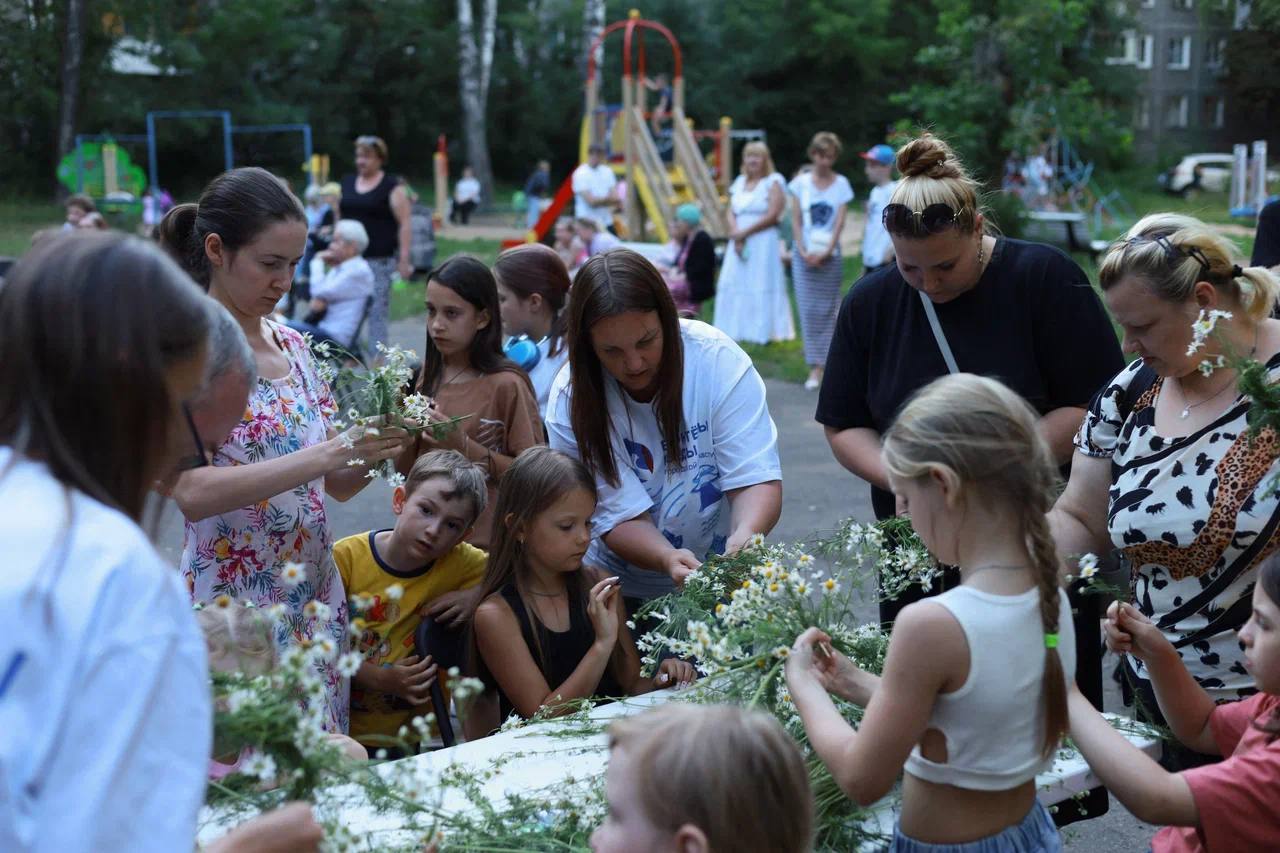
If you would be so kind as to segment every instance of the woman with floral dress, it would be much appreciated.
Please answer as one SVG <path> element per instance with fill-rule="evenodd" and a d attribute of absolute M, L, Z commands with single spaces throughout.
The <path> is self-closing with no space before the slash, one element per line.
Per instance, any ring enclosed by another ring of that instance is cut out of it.
<path fill-rule="evenodd" d="M 408 435 L 399 429 L 359 437 L 337 435 L 334 425 L 335 403 L 302 335 L 265 318 L 288 288 L 306 242 L 306 220 L 300 203 L 273 175 L 261 169 L 247 168 L 224 173 L 209 184 L 198 203 L 173 208 L 161 224 L 161 242 L 239 323 L 253 350 L 259 375 L 248 394 L 243 417 L 210 458 L 201 459 L 174 484 L 173 495 L 187 519 L 181 568 L 194 602 L 212 602 L 223 596 L 267 608 L 277 620 L 277 642 L 282 649 L 295 645 L 308 647 L 326 688 L 323 708 L 313 707 L 330 731 L 347 731 L 347 681 L 337 672 L 335 660 L 344 647 L 347 618 L 346 594 L 331 558 L 332 540 L 323 503 L 326 492 L 343 501 L 367 485 L 366 467 L 398 454 Z M 209 386 L 205 396 L 229 393 Z M 212 365 L 206 375 L 217 376 L 218 365 Z"/>

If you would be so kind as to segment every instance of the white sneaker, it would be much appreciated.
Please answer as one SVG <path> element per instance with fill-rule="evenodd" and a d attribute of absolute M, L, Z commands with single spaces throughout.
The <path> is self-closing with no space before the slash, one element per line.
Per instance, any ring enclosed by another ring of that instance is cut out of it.
<path fill-rule="evenodd" d="M 822 381 L 811 376 L 804 382 L 804 389 L 808 391 L 814 391 L 819 389 Z"/>

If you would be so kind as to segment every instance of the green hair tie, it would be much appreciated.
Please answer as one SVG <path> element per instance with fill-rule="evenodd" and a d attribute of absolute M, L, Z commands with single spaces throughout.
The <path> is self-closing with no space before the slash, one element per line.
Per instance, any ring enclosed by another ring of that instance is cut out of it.
<path fill-rule="evenodd" d="M 1048 649 L 1056 649 L 1059 644 L 1059 635 L 1056 633 L 1044 634 L 1045 646 Z"/>

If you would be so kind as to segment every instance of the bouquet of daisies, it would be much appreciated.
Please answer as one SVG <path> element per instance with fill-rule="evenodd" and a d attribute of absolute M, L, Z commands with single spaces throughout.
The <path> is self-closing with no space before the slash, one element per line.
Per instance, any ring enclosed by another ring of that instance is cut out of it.
<path fill-rule="evenodd" d="M 435 402 L 424 394 L 410 392 L 416 353 L 396 346 L 376 345 L 380 360 L 373 366 L 368 366 L 345 350 L 329 342 L 318 342 L 309 339 L 309 344 L 319 359 L 318 370 L 331 387 L 346 422 L 336 424 L 337 428 L 345 430 L 344 440 L 351 441 L 385 426 L 400 427 L 415 435 L 426 430 L 436 441 L 451 433 L 467 415 L 433 422 L 428 415 Z M 369 470 L 369 478 L 381 478 L 394 486 L 402 484 L 404 479 L 395 469 L 392 460 L 386 460 Z M 363 467 L 364 460 L 354 459 L 347 464 Z"/>

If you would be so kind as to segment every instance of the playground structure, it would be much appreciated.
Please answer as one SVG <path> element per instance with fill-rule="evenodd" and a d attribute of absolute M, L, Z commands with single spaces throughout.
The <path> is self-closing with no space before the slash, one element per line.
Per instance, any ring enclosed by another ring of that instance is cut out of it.
<path fill-rule="evenodd" d="M 622 203 L 620 229 L 628 240 L 645 241 L 651 234 L 659 243 L 671 239 L 667 228 L 680 204 L 694 203 L 702 213 L 702 227 L 715 239 L 728 237 L 726 209 L 728 188 L 732 174 L 732 145 L 735 139 L 763 139 L 763 131 L 733 131 L 731 118 L 721 117 L 718 129 L 695 131 L 685 112 L 683 59 L 679 43 L 669 29 L 657 22 L 641 18 L 639 12 L 633 9 L 627 19 L 609 24 L 589 47 L 584 110 L 580 137 L 579 162 L 586 162 L 590 145 L 599 145 L 606 149 L 606 161 L 626 191 Z M 671 162 L 665 161 L 652 131 L 647 111 L 646 62 L 644 32 L 652 31 L 663 37 L 672 50 L 670 121 Z M 595 58 L 607 36 L 622 31 L 622 105 L 601 105 L 601 85 Z M 573 198 L 571 176 L 562 183 L 550 204 L 526 236 L 526 242 L 542 240 Z M 711 140 L 715 175 L 698 141 Z M 447 163 L 440 152 L 436 156 L 437 176 Z"/>
<path fill-rule="evenodd" d="M 74 168 L 59 169 L 59 179 L 74 192 L 86 192 L 108 201 L 125 193 L 137 199 L 148 188 L 160 188 L 156 138 L 158 121 L 168 119 L 216 119 L 220 125 L 225 170 L 233 169 L 235 164 L 233 141 L 236 135 L 300 134 L 303 156 L 301 170 L 307 174 L 308 186 L 320 181 L 319 170 L 327 171 L 327 158 L 313 154 L 311 126 L 306 123 L 234 126 L 230 110 L 157 110 L 146 113 L 146 134 L 80 134 L 75 137 Z M 144 185 L 139 185 L 138 176 L 134 171 L 120 169 L 119 143 L 146 143 L 148 166 Z M 99 149 L 89 148 L 93 144 L 99 144 Z"/>

